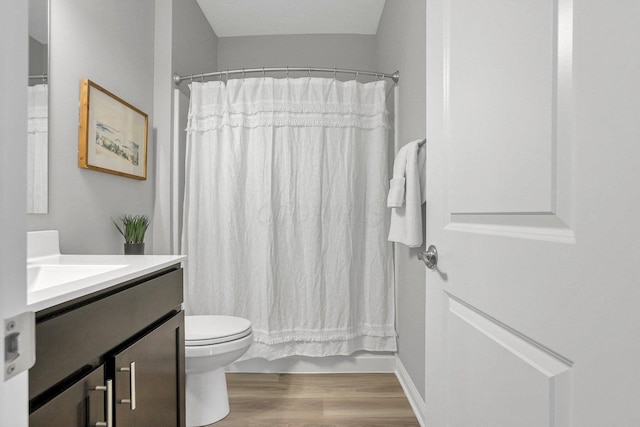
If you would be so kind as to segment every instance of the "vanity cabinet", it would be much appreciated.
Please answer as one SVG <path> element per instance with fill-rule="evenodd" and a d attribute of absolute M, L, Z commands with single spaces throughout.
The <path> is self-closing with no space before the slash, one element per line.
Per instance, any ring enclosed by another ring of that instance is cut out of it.
<path fill-rule="evenodd" d="M 185 425 L 184 314 L 182 310 L 182 269 L 177 265 L 151 274 L 110 287 L 102 291 L 36 313 L 36 363 L 30 371 L 29 380 L 30 412 L 29 423 L 31 427 L 48 426 L 100 426 L 129 427 L 154 426 L 181 427 Z"/>
<path fill-rule="evenodd" d="M 83 377 L 39 409 L 30 414 L 29 421 L 30 426 L 98 426 L 102 425 L 107 426 L 106 402 L 108 389 L 111 389 L 111 379 L 107 388 L 105 378 L 105 365 L 99 365 L 99 367 Z"/>
<path fill-rule="evenodd" d="M 147 335 L 113 356 L 109 365 L 113 367 L 115 407 L 115 425 L 119 427 L 152 426 L 181 426 L 178 402 L 180 398 L 179 383 L 181 376 L 178 370 L 177 356 L 180 350 L 180 342 L 185 342 L 182 334 L 183 314 L 179 313 Z"/>

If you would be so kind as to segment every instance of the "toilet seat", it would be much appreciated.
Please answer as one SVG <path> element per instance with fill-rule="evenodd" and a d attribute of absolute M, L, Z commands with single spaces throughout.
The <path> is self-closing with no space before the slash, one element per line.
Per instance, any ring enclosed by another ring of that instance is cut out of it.
<path fill-rule="evenodd" d="M 231 316 L 211 315 L 199 315 L 195 316 L 185 316 L 185 344 L 187 347 L 200 346 L 205 346 L 225 343 L 241 339 L 251 334 L 251 322 L 246 319 Z"/>

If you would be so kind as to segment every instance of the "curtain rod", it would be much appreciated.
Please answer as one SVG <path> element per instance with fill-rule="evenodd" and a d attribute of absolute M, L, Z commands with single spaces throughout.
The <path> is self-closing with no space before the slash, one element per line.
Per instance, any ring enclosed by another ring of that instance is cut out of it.
<path fill-rule="evenodd" d="M 385 78 L 390 78 L 397 84 L 399 80 L 399 70 L 391 74 L 368 71 L 363 71 L 348 69 L 327 68 L 305 67 L 264 67 L 262 68 L 247 68 L 221 71 L 206 73 L 181 76 L 176 73 L 173 78 L 175 84 L 178 85 L 183 81 L 188 80 L 201 79 L 212 77 L 218 77 L 225 76 L 228 80 L 228 76 L 234 74 L 263 73 L 263 75 L 268 72 L 286 72 L 288 77 L 289 72 L 318 72 L 333 73 L 335 78 L 336 73 L 344 73 L 353 74 L 357 77 L 359 75 L 374 76 L 380 79 Z"/>

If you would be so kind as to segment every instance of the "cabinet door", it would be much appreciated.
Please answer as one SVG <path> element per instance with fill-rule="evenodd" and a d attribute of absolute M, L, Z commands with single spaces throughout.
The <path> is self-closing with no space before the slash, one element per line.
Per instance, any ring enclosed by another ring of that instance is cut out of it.
<path fill-rule="evenodd" d="M 180 312 L 121 352 L 113 357 L 115 397 L 115 421 L 117 427 L 166 426 L 184 426 L 184 314 Z"/>
<path fill-rule="evenodd" d="M 75 383 L 53 399 L 29 415 L 29 427 L 41 427 L 62 426 L 69 427 L 107 426 L 105 402 L 109 397 L 107 393 L 111 391 L 111 386 L 107 387 L 104 378 L 104 364 L 100 366 Z"/>

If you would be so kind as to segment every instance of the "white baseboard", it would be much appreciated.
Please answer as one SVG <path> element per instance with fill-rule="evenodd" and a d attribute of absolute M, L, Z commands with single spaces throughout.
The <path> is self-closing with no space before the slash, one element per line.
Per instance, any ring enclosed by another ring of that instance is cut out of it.
<path fill-rule="evenodd" d="M 406 369 L 400 359 L 401 358 L 396 358 L 396 366 L 395 373 L 403 389 L 421 427 L 426 427 L 426 406 L 424 401 L 415 385 L 411 379 Z"/>
<path fill-rule="evenodd" d="M 234 363 L 226 368 L 226 372 L 271 373 L 392 373 L 396 371 L 396 356 L 392 354 L 380 354 L 363 353 L 349 356 L 333 356 L 316 358 L 296 356 L 270 361 L 260 358 L 254 358 Z"/>

